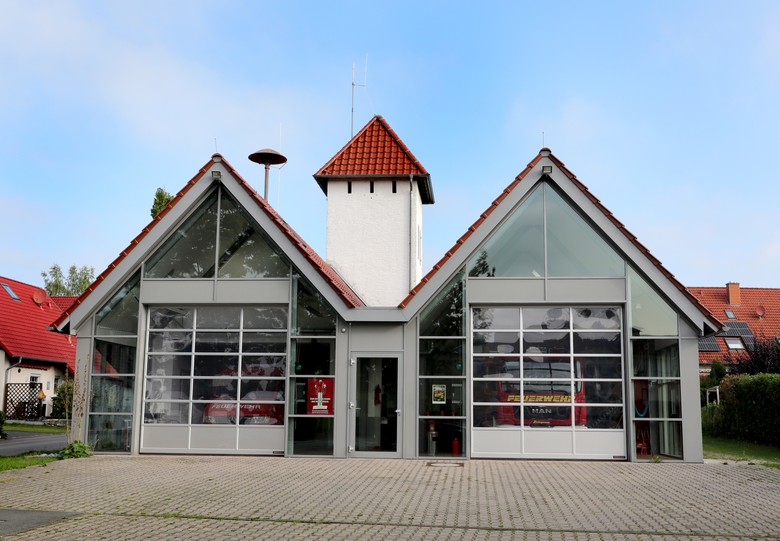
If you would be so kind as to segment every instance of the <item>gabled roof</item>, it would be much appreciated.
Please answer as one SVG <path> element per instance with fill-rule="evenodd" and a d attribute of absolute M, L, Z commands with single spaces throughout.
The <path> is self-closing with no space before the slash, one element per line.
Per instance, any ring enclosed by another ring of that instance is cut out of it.
<path fill-rule="evenodd" d="M 215 153 L 210 160 L 201 168 L 173 198 L 168 204 L 130 243 L 119 255 L 71 305 L 62 314 L 53 325 L 62 330 L 68 318 L 78 306 L 82 304 L 98 286 L 108 278 L 111 274 L 134 250 L 137 245 L 158 226 L 159 222 L 175 207 L 209 170 L 219 163 L 232 175 L 241 187 L 280 231 L 295 247 L 332 288 L 349 308 L 365 306 L 361 299 L 349 286 L 278 214 L 236 171 L 220 154 Z"/>
<path fill-rule="evenodd" d="M 44 290 L 35 286 L 0 276 L 0 282 L 10 288 L 19 300 L 13 299 L 4 289 L 0 289 L 0 346 L 9 357 L 20 358 L 28 364 L 39 366 L 28 361 L 66 362 L 70 372 L 75 373 L 76 338 L 48 331 L 54 320 L 61 316 L 62 310 Z"/>
<path fill-rule="evenodd" d="M 399 307 L 404 308 L 434 277 L 439 271 L 459 250 L 466 241 L 480 228 L 487 219 L 516 188 L 523 182 L 531 184 L 538 180 L 527 178 L 530 172 L 544 159 L 549 159 L 571 182 L 617 229 L 645 258 L 689 301 L 698 309 L 714 329 L 718 329 L 721 325 L 717 318 L 680 282 L 649 251 L 588 189 L 574 174 L 565 167 L 564 163 L 554 156 L 548 148 L 542 148 L 537 155 L 526 167 L 502 192 L 445 254 L 422 279 L 418 285 L 414 287 L 408 296 L 400 303 Z"/>
<path fill-rule="evenodd" d="M 690 291 L 698 298 L 701 303 L 722 321 L 723 329 L 707 341 L 699 340 L 700 362 L 707 363 L 721 359 L 729 350 L 724 341 L 725 337 L 741 337 L 746 347 L 751 347 L 754 337 L 762 337 L 771 338 L 780 335 L 780 288 L 761 288 L 739 287 L 739 284 L 730 284 L 739 290 L 739 304 L 729 304 L 728 286 L 718 287 L 691 287 Z M 735 319 L 728 319 L 725 310 L 730 310 Z"/>
<path fill-rule="evenodd" d="M 417 181 L 423 204 L 430 204 L 434 202 L 434 198 L 429 174 L 381 115 L 376 115 L 334 156 L 313 176 L 327 196 L 327 180 L 338 178 L 407 178 L 411 176 Z"/>
<path fill-rule="evenodd" d="M 78 294 L 73 296 L 55 296 L 51 297 L 52 301 L 63 311 L 67 310 L 70 306 L 78 297 Z"/>

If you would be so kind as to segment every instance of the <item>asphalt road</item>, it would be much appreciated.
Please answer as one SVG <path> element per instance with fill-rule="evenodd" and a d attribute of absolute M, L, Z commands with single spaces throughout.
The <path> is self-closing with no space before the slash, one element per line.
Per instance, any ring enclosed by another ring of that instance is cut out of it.
<path fill-rule="evenodd" d="M 64 449 L 67 445 L 67 434 L 30 433 L 32 432 L 18 432 L 5 429 L 8 435 L 8 439 L 0 439 L 0 456 L 14 456 L 23 454 L 32 451 L 58 451 Z"/>

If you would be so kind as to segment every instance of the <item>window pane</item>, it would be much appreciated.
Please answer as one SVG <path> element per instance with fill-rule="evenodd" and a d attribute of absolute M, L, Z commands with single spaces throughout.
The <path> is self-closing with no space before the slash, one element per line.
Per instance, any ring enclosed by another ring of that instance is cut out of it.
<path fill-rule="evenodd" d="M 189 400 L 190 380 L 182 378 L 148 378 L 146 382 L 146 400 Z"/>
<path fill-rule="evenodd" d="M 520 329 L 520 308 L 473 308 L 473 328 L 480 330 L 494 329 L 499 330 L 515 330 Z"/>
<path fill-rule="evenodd" d="M 632 343 L 633 349 L 633 365 L 635 377 L 679 377 L 680 373 L 678 340 L 674 339 L 642 340 L 633 339 Z"/>
<path fill-rule="evenodd" d="M 294 334 L 303 335 L 335 335 L 336 319 L 335 313 L 320 294 L 312 289 L 300 278 L 296 277 L 297 293 L 295 307 L 295 329 Z"/>
<path fill-rule="evenodd" d="M 524 426 L 537 427 L 568 426 L 572 426 L 572 406 L 567 406 L 553 405 L 540 403 L 523 407 Z"/>
<path fill-rule="evenodd" d="M 219 267 L 219 277 L 224 278 L 262 278 L 285 277 L 289 276 L 290 266 L 286 259 L 273 247 L 271 242 L 263 232 L 225 190 L 220 204 Z"/>
<path fill-rule="evenodd" d="M 294 339 L 291 344 L 292 348 L 291 354 L 293 371 L 294 374 L 315 375 L 330 375 L 334 374 L 335 354 L 335 339 Z"/>
<path fill-rule="evenodd" d="M 324 382 L 325 386 L 332 390 L 334 387 L 335 379 L 331 377 L 324 378 L 318 377 L 314 378 L 299 377 L 295 378 L 291 378 L 291 387 L 290 392 L 294 393 L 291 399 L 292 403 L 291 405 L 292 413 L 300 415 L 305 415 L 309 414 L 309 407 L 310 399 L 312 400 L 317 397 L 309 396 L 309 381 L 313 379 L 317 384 L 320 379 Z M 323 394 L 326 395 L 325 391 Z"/>
<path fill-rule="evenodd" d="M 241 397 L 242 401 L 262 401 L 266 402 L 271 401 L 284 402 L 285 394 L 285 381 L 273 379 L 241 379 Z"/>
<path fill-rule="evenodd" d="M 129 376 L 92 376 L 92 396 L 90 412 L 107 413 L 132 413 L 133 409 L 133 390 L 135 377 Z"/>
<path fill-rule="evenodd" d="M 132 417 L 127 415 L 89 415 L 88 437 L 87 435 L 88 443 L 94 451 L 130 451 L 130 443 L 132 440 Z"/>
<path fill-rule="evenodd" d="M 521 424 L 521 406 L 489 406 L 475 405 L 473 408 L 473 427 L 480 427 L 512 426 Z"/>
<path fill-rule="evenodd" d="M 192 329 L 194 318 L 194 311 L 190 308 L 166 307 L 162 308 L 150 308 L 150 329 L 170 329 L 174 330 L 179 329 Z"/>
<path fill-rule="evenodd" d="M 420 389 L 420 415 L 431 416 L 462 416 L 466 414 L 463 410 L 464 392 L 464 379 L 451 379 L 421 378 L 419 383 Z"/>
<path fill-rule="evenodd" d="M 653 456 L 664 456 L 682 459 L 683 455 L 682 436 L 682 421 L 635 421 L 635 441 L 637 458 L 649 458 Z"/>
<path fill-rule="evenodd" d="M 465 453 L 465 419 L 421 419 L 419 423 L 419 456 L 463 457 Z"/>
<path fill-rule="evenodd" d="M 195 352 L 238 352 L 239 348 L 239 332 L 207 332 L 201 331 L 196 334 L 195 343 Z"/>
<path fill-rule="evenodd" d="M 243 376 L 261 376 L 284 377 L 286 374 L 286 356 L 267 355 L 261 356 L 250 356 L 246 355 L 242 357 L 242 368 L 241 372 Z"/>
<path fill-rule="evenodd" d="M 95 331 L 97 335 L 106 336 L 117 336 L 136 335 L 138 331 L 138 320 L 140 289 L 140 274 L 136 274 L 122 286 L 118 292 L 97 312 Z"/>
<path fill-rule="evenodd" d="M 465 340 L 461 339 L 420 339 L 420 366 L 419 370 L 421 375 L 465 375 Z"/>
<path fill-rule="evenodd" d="M 634 380 L 635 418 L 681 418 L 681 393 L 679 380 L 652 380 Z"/>
<path fill-rule="evenodd" d="M 546 184 L 546 207 L 547 261 L 548 275 L 552 277 L 625 277 L 625 269 L 623 260 L 608 244 L 563 198 L 552 186 Z"/>
<path fill-rule="evenodd" d="M 622 382 L 588 381 L 579 381 L 575 383 L 585 391 L 575 395 L 575 402 L 580 403 L 603 404 L 622 404 L 623 400 L 623 393 Z"/>
<path fill-rule="evenodd" d="M 244 318 L 243 327 L 246 329 L 287 329 L 288 312 L 286 307 L 254 307 L 244 309 Z"/>
<path fill-rule="evenodd" d="M 235 425 L 238 418 L 237 411 L 237 406 L 235 402 L 214 402 L 210 403 L 192 403 L 192 416 L 191 420 L 192 424 L 230 424 Z"/>
<path fill-rule="evenodd" d="M 570 334 L 567 332 L 525 332 L 523 335 L 523 349 L 524 353 L 532 355 L 539 354 L 552 354 L 569 353 L 570 349 Z"/>
<path fill-rule="evenodd" d="M 572 385 L 570 381 L 530 380 L 523 382 L 523 397 L 525 402 L 540 403 L 572 403 Z"/>
<path fill-rule="evenodd" d="M 150 331 L 148 344 L 149 352 L 167 353 L 184 352 L 190 352 L 192 348 L 192 331 L 166 331 L 162 332 L 156 331 Z"/>
<path fill-rule="evenodd" d="M 463 336 L 465 332 L 465 324 L 463 294 L 463 272 L 459 271 L 455 276 L 436 296 L 423 310 L 420 317 L 420 336 Z"/>
<path fill-rule="evenodd" d="M 507 379 L 499 380 L 482 380 L 474 381 L 473 386 L 473 400 L 475 403 L 484 402 L 499 402 L 520 403 L 522 400 L 522 387 L 519 380 Z"/>
<path fill-rule="evenodd" d="M 611 330 L 617 330 L 621 329 L 620 312 L 612 308 L 578 308 L 574 310 L 574 329 L 581 329 L 594 330 L 598 329 Z"/>
<path fill-rule="evenodd" d="M 468 264 L 470 277 L 541 277 L 545 275 L 544 248 L 544 214 L 542 189 L 536 186 L 519 206 L 485 243 Z"/>
<path fill-rule="evenodd" d="M 234 376 L 238 374 L 238 356 L 213 356 L 195 355 L 194 374 L 197 377 L 224 376 Z"/>
<path fill-rule="evenodd" d="M 571 361 L 569 357 L 525 357 L 523 360 L 523 378 L 550 379 L 570 379 L 572 374 L 571 371 Z"/>
<path fill-rule="evenodd" d="M 630 268 L 629 273 L 630 296 L 631 302 L 631 316 L 632 336 L 676 336 L 678 332 L 677 314 L 650 286 L 634 269 Z"/>
<path fill-rule="evenodd" d="M 575 377 L 579 377 L 591 379 L 622 379 L 622 363 L 620 357 L 575 357 Z"/>
<path fill-rule="evenodd" d="M 286 333 L 274 332 L 269 333 L 265 332 L 250 332 L 244 331 L 242 349 L 244 353 L 285 353 L 287 348 L 287 337 Z"/>
<path fill-rule="evenodd" d="M 617 407 L 575 406 L 575 424 L 578 426 L 583 426 L 594 429 L 623 429 L 623 407 Z"/>
<path fill-rule="evenodd" d="M 135 374 L 136 340 L 132 339 L 132 345 L 120 343 L 116 340 L 106 340 L 96 339 L 92 370 L 94 374 Z"/>
<path fill-rule="evenodd" d="M 598 333 L 574 332 L 574 352 L 582 354 L 617 354 L 621 353 L 620 333 L 614 333 L 610 332 Z"/>
<path fill-rule="evenodd" d="M 291 444 L 291 453 L 297 455 L 322 455 L 329 456 L 333 455 L 333 431 L 334 423 L 332 418 L 305 417 L 301 418 L 295 418 L 291 420 L 292 426 L 290 430 Z"/>
<path fill-rule="evenodd" d="M 235 400 L 237 397 L 237 379 L 195 379 L 193 382 L 193 398 L 199 400 Z"/>
<path fill-rule="evenodd" d="M 190 375 L 191 369 L 191 356 L 187 355 L 153 355 L 149 354 L 147 364 L 147 375 L 168 376 L 186 376 Z"/>
<path fill-rule="evenodd" d="M 519 353 L 519 332 L 473 332 L 473 353 L 500 353 L 504 354 Z"/>
<path fill-rule="evenodd" d="M 489 377 L 505 377 L 520 378 L 520 361 L 519 357 L 511 357 L 475 356 L 473 359 L 474 364 L 473 371 L 474 378 Z"/>
<path fill-rule="evenodd" d="M 248 425 L 284 425 L 285 411 L 284 404 L 275 403 L 273 404 L 267 403 L 245 402 L 241 402 L 239 408 L 240 415 L 239 418 L 239 424 Z"/>
<path fill-rule="evenodd" d="M 216 232 L 217 192 L 215 191 L 204 203 L 152 256 L 145 265 L 145 278 L 201 278 L 214 276 Z"/>
<path fill-rule="evenodd" d="M 570 329 L 570 310 L 567 308 L 525 308 L 522 310 L 523 318 L 523 329 L 548 329 L 552 330 L 561 329 Z"/>
<path fill-rule="evenodd" d="M 240 325 L 241 308 L 231 307 L 200 307 L 197 311 L 197 329 L 238 329 Z"/>
<path fill-rule="evenodd" d="M 146 404 L 144 415 L 144 423 L 149 424 L 155 423 L 168 424 L 188 424 L 190 416 L 190 404 L 187 402 L 151 402 Z"/>

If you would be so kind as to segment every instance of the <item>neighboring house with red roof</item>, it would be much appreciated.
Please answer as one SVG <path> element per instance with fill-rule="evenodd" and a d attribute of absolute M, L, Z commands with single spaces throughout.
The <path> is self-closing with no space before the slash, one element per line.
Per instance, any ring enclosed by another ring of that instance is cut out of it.
<path fill-rule="evenodd" d="M 9 418 L 35 418 L 51 412 L 51 400 L 58 382 L 67 374 L 74 375 L 76 352 L 76 338 L 50 331 L 52 323 L 62 315 L 62 306 L 39 287 L 0 276 L 0 404 Z"/>
<path fill-rule="evenodd" d="M 541 150 L 424 277 L 421 271 L 422 207 L 434 202 L 430 175 L 382 117 L 376 116 L 313 176 L 328 199 L 327 261 L 316 254 L 220 154 L 215 154 L 54 324 L 58 330 L 78 336 L 77 373 L 89 387 L 84 417 L 74 421 L 74 430 L 99 452 L 273 455 L 392 458 L 397 457 L 642 460 L 657 456 L 690 462 L 702 462 L 697 341 L 720 330 L 721 324 L 546 147 Z"/>
<path fill-rule="evenodd" d="M 692 294 L 696 296 L 700 303 L 723 322 L 723 327 L 717 334 L 699 339 L 699 349 L 700 369 L 708 374 L 710 364 L 717 360 L 723 361 L 726 354 L 736 354 L 752 347 L 756 338 L 766 338 L 775 339 L 780 338 L 780 288 L 770 288 L 741 287 L 738 282 L 728 282 L 725 287 L 689 287 Z"/>

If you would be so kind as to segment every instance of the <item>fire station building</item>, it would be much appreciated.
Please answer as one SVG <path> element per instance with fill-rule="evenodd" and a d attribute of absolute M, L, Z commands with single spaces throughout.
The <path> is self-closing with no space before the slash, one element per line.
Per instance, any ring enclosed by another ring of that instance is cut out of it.
<path fill-rule="evenodd" d="M 435 201 L 430 175 L 381 116 L 376 116 L 313 176 L 327 198 L 327 261 L 314 252 L 220 154 L 215 154 L 55 324 L 58 329 L 78 336 L 76 377 L 80 388 L 73 429 L 98 452 L 270 455 L 288 456 L 646 460 L 656 458 L 702 462 L 697 339 L 718 331 L 720 324 L 547 148 L 542 149 L 428 273 L 422 277 L 422 207 Z"/>

